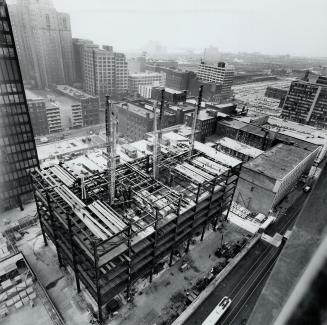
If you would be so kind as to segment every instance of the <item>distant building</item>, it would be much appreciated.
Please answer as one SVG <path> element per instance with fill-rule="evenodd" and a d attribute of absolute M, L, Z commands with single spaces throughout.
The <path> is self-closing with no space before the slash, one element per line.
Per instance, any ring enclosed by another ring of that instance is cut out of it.
<path fill-rule="evenodd" d="M 325 128 L 327 127 L 327 77 L 319 77 L 315 83 L 307 81 L 299 80 L 292 82 L 284 103 L 281 116 L 283 118 L 297 122 Z"/>
<path fill-rule="evenodd" d="M 75 104 L 71 106 L 72 112 L 72 119 L 71 124 L 72 122 L 72 128 L 79 128 L 84 126 L 83 119 L 83 117 L 82 108 L 80 104 Z"/>
<path fill-rule="evenodd" d="M 53 84 L 68 84 L 74 81 L 75 77 L 73 57 L 72 38 L 69 14 L 57 12 L 50 0 L 19 0 L 14 4 L 9 6 L 17 49 L 22 68 L 22 72 L 24 80 L 33 82 L 37 88 L 42 88 L 49 87 Z"/>
<path fill-rule="evenodd" d="M 118 131 L 120 135 L 126 138 L 130 141 L 135 141 L 143 139 L 146 133 L 153 130 L 154 122 L 153 103 L 143 100 L 135 100 L 133 101 L 116 103 L 118 111 Z M 174 113 L 169 112 L 165 110 L 163 118 L 163 128 L 171 126 L 177 124 L 176 117 Z"/>
<path fill-rule="evenodd" d="M 215 132 L 217 121 L 217 116 L 216 112 L 208 111 L 204 109 L 203 109 L 198 112 L 198 115 L 196 125 L 196 129 L 200 131 L 200 142 L 204 142 L 205 138 L 214 134 Z M 185 115 L 185 124 L 191 127 L 193 122 L 193 120 L 194 113 L 191 114 L 189 113 Z"/>
<path fill-rule="evenodd" d="M 140 85 L 138 89 L 138 94 L 142 97 L 147 99 L 152 98 L 152 92 L 153 86 L 149 85 Z"/>
<path fill-rule="evenodd" d="M 142 73 L 145 72 L 146 55 L 144 54 L 141 56 L 135 57 L 127 59 L 128 66 L 128 70 L 130 74 L 138 73 Z"/>
<path fill-rule="evenodd" d="M 266 215 L 287 195 L 296 183 L 303 173 L 308 172 L 319 152 L 319 148 L 313 151 L 290 145 L 279 144 L 243 165 L 234 197 L 235 201 L 251 211 L 257 213 L 262 213 Z"/>
<path fill-rule="evenodd" d="M 246 162 L 250 160 L 255 158 L 264 152 L 264 151 L 260 150 L 256 148 L 240 142 L 236 140 L 226 137 L 224 137 L 216 142 L 216 144 L 215 148 L 220 151 Z"/>
<path fill-rule="evenodd" d="M 217 84 L 217 83 L 199 80 L 198 78 L 191 78 L 189 82 L 189 90 L 188 92 L 189 96 L 198 96 L 200 86 L 203 85 L 203 92 L 202 96 L 203 100 L 211 102 L 215 102 L 219 103 L 223 101 L 222 92 L 222 84 Z"/>
<path fill-rule="evenodd" d="M 63 131 L 61 120 L 60 106 L 57 103 L 53 102 L 48 102 L 46 106 L 46 112 L 48 124 L 49 131 L 49 135 L 50 134 Z"/>
<path fill-rule="evenodd" d="M 102 107 L 104 106 L 105 99 L 105 95 L 118 96 L 126 93 L 128 89 L 128 70 L 125 55 L 122 53 L 113 52 L 112 46 L 103 46 L 102 49 L 88 46 L 85 46 L 83 50 L 83 83 L 84 91 L 93 96 L 98 96 Z"/>
<path fill-rule="evenodd" d="M 152 72 L 147 72 L 145 73 L 140 73 L 130 74 L 128 77 L 128 90 L 130 94 L 135 94 L 139 92 L 139 86 L 157 86 L 164 87 L 165 83 L 165 75 L 164 73 Z"/>
<path fill-rule="evenodd" d="M 46 104 L 46 100 L 42 98 L 38 99 L 28 99 L 27 102 L 34 133 L 34 135 L 40 136 L 41 135 L 45 135 L 49 134 L 49 130 L 47 117 Z"/>
<path fill-rule="evenodd" d="M 86 45 L 87 46 L 95 46 L 95 44 L 90 40 L 75 38 L 72 39 L 73 51 L 74 58 L 75 76 L 75 82 L 82 84 L 83 82 L 83 51 Z"/>
<path fill-rule="evenodd" d="M 27 199 L 32 197 L 32 185 L 29 171 L 39 166 L 33 131 L 23 84 L 20 67 L 7 6 L 5 1 L 0 0 L 0 26 L 2 27 L 0 41 L 0 65 L 1 69 L 0 86 L 0 210 L 13 207 L 18 205 L 23 209 L 23 202 Z"/>
<path fill-rule="evenodd" d="M 231 98 L 232 94 L 231 85 L 232 87 L 235 72 L 234 71 L 234 67 L 228 65 L 224 62 L 220 62 L 216 65 L 210 65 L 206 64 L 202 61 L 198 67 L 197 76 L 200 81 L 208 82 L 212 82 L 217 85 L 217 84 L 221 85 L 221 95 L 223 99 Z"/>
<path fill-rule="evenodd" d="M 72 112 L 72 127 L 88 126 L 96 124 L 99 124 L 99 101 L 98 97 L 90 95 L 82 91 L 72 87 L 65 85 L 58 85 L 56 88 L 57 91 L 72 98 L 72 106 L 71 104 Z"/>
<path fill-rule="evenodd" d="M 165 86 L 172 89 L 181 91 L 188 90 L 189 88 L 190 79 L 195 77 L 195 73 L 190 71 L 184 71 L 173 68 L 155 65 L 148 63 L 145 65 L 145 69 L 149 71 L 152 71 L 165 73 L 166 77 L 166 81 Z"/>
<path fill-rule="evenodd" d="M 164 100 L 169 102 L 170 103 L 175 104 L 182 103 L 186 101 L 187 93 L 186 91 L 180 91 L 165 87 Z M 153 99 L 160 100 L 161 96 L 161 92 L 163 88 L 157 87 L 153 87 L 151 93 L 151 98 Z"/>

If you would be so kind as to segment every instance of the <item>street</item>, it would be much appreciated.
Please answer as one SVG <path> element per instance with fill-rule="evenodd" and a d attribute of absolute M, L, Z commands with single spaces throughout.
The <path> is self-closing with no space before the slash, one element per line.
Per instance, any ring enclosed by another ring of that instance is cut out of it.
<path fill-rule="evenodd" d="M 247 320 L 278 257 L 284 244 L 283 243 L 277 248 L 261 240 L 252 247 L 252 248 L 214 290 L 194 313 L 188 319 L 184 324 L 189 325 L 201 324 L 217 304 L 225 295 L 232 299 L 232 304 L 223 317 L 217 324 L 221 325 L 246 324 Z M 305 203 L 307 194 L 300 191 L 291 206 L 264 232 L 272 237 L 277 232 L 284 235 L 287 230 L 292 228 L 300 211 Z"/>

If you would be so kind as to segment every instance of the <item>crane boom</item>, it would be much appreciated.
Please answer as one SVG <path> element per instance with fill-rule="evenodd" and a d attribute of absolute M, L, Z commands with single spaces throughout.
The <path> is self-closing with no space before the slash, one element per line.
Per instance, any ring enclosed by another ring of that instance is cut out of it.
<path fill-rule="evenodd" d="M 194 148 L 195 134 L 196 129 L 196 125 L 199 109 L 200 111 L 202 101 L 203 85 L 201 85 L 199 89 L 198 101 L 194 114 L 192 124 L 191 136 L 190 140 L 189 157 L 189 158 L 192 156 Z"/>
<path fill-rule="evenodd" d="M 153 176 L 156 180 L 157 179 L 159 174 L 159 169 L 161 152 L 162 132 L 162 122 L 164 106 L 164 97 L 165 91 L 166 90 L 162 89 L 161 94 L 161 98 L 159 116 L 157 122 L 157 106 L 158 105 L 154 104 L 154 138 L 153 159 Z"/>
<path fill-rule="evenodd" d="M 114 204 L 115 192 L 116 167 L 116 145 L 117 123 L 117 117 L 116 108 L 114 104 L 110 101 L 110 96 L 106 96 L 106 109 L 105 113 L 106 127 L 106 146 L 108 158 L 107 159 L 107 172 L 109 188 L 109 204 Z"/>

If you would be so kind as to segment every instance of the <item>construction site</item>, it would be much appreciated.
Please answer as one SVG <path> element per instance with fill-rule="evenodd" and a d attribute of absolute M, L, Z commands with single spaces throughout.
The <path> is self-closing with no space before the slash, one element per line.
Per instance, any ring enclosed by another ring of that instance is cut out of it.
<path fill-rule="evenodd" d="M 116 151 L 117 137 L 117 116 L 115 104 L 107 97 L 106 120 L 107 169 L 84 176 L 79 175 L 64 164 L 57 165 L 32 172 L 35 200 L 44 241 L 50 240 L 55 244 L 59 266 L 70 266 L 75 276 L 77 291 L 81 291 L 81 282 L 96 302 L 99 322 L 103 324 L 106 314 L 106 305 L 117 295 L 122 293 L 128 302 L 133 294 L 133 285 L 140 279 L 149 278 L 150 283 L 162 263 L 166 261 L 170 267 L 179 251 L 188 252 L 195 233 L 201 233 L 201 241 L 209 225 L 216 229 L 220 222 L 226 220 L 236 187 L 241 167 L 241 161 L 218 151 L 194 140 L 197 113 L 201 104 L 202 89 L 200 89 L 197 107 L 193 119 L 191 142 L 176 145 L 162 150 L 161 146 L 162 132 L 162 120 L 164 105 L 164 91 L 160 105 L 154 105 L 155 122 L 153 143 L 154 147 L 153 154 L 137 159 L 132 162 L 118 164 Z"/>

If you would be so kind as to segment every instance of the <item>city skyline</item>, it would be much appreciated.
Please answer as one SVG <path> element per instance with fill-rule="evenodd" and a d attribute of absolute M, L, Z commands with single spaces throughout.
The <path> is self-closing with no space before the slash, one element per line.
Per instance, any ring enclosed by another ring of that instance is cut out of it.
<path fill-rule="evenodd" d="M 327 8 L 327 4 L 322 0 L 316 0 L 309 3 L 303 0 L 286 2 L 269 0 L 264 2 L 255 0 L 245 2 L 237 0 L 220 2 L 209 0 L 198 2 L 185 0 L 174 3 L 170 0 L 161 6 L 148 0 L 130 1 L 119 2 L 96 0 L 92 2 L 92 9 L 88 1 L 83 0 L 75 1 L 53 0 L 56 10 L 70 13 L 73 37 L 87 38 L 92 39 L 95 43 L 112 45 L 120 51 L 132 51 L 141 50 L 151 39 L 158 42 L 172 52 L 182 49 L 192 49 L 200 53 L 210 45 L 218 47 L 222 52 L 259 52 L 265 54 L 288 54 L 296 56 L 306 56 L 325 57 L 327 52 L 327 43 L 315 41 L 323 38 L 327 30 L 324 21 L 324 14 Z M 194 24 L 195 19 L 198 23 Z"/>

